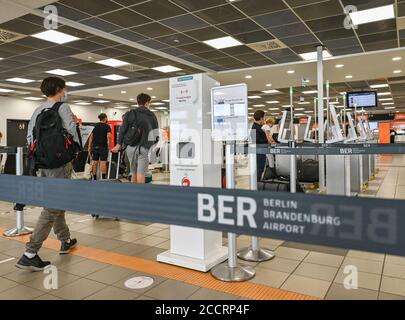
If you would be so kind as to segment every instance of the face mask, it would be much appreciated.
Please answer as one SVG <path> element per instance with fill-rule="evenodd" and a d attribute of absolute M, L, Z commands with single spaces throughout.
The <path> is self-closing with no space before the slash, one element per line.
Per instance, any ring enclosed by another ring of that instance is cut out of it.
<path fill-rule="evenodd" d="M 66 91 L 64 95 L 61 99 L 61 102 L 67 102 L 68 100 L 68 94 Z"/>

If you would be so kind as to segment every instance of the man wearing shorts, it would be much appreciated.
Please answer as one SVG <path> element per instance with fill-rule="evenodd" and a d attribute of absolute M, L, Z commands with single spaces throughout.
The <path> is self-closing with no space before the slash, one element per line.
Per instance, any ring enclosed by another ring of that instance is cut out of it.
<path fill-rule="evenodd" d="M 153 112 L 149 110 L 151 103 L 151 98 L 149 95 L 142 93 L 137 98 L 138 105 L 139 107 L 128 112 L 124 117 L 123 124 L 120 130 L 119 138 L 119 142 L 112 152 L 118 152 L 124 148 L 125 146 L 130 165 L 131 177 L 131 182 L 137 184 L 145 184 L 145 177 L 148 170 L 149 162 L 149 149 L 158 142 L 159 138 L 158 129 L 158 122 L 156 117 Z"/>
<path fill-rule="evenodd" d="M 106 113 L 101 113 L 98 118 L 99 118 L 100 122 L 96 124 L 92 133 L 89 139 L 89 145 L 88 149 L 90 154 L 92 154 L 92 158 L 93 162 L 92 167 L 92 172 L 93 180 L 97 180 L 98 163 L 101 161 L 101 167 L 102 179 L 106 179 L 107 171 L 107 161 L 109 149 L 109 145 L 111 137 L 111 127 L 107 123 L 108 119 Z"/>

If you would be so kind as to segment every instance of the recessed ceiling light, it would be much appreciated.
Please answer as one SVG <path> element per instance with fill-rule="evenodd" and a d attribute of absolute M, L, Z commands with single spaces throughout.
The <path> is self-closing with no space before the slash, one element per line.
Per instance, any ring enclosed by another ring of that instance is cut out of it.
<path fill-rule="evenodd" d="M 391 110 L 396 108 L 394 107 L 386 107 L 383 109 L 387 110 Z"/>
<path fill-rule="evenodd" d="M 317 60 L 317 56 L 318 54 L 316 50 L 315 52 L 311 52 L 300 54 L 299 54 L 303 60 L 309 61 L 312 60 Z M 329 58 L 333 56 L 326 50 L 323 50 L 323 58 Z"/>
<path fill-rule="evenodd" d="M 43 40 L 59 44 L 63 44 L 79 40 L 79 38 L 54 30 L 49 30 L 43 32 L 32 35 L 34 37 Z"/>
<path fill-rule="evenodd" d="M 152 99 L 156 99 L 158 97 L 154 96 L 151 96 Z"/>
<path fill-rule="evenodd" d="M 37 97 L 27 97 L 23 99 L 27 100 L 36 101 L 43 100 L 43 98 Z"/>
<path fill-rule="evenodd" d="M 390 5 L 377 7 L 375 8 L 365 10 L 357 11 L 350 13 L 349 14 L 350 17 L 354 26 L 355 26 L 372 22 L 380 21 L 395 18 L 394 5 Z"/>
<path fill-rule="evenodd" d="M 108 103 L 111 101 L 105 100 L 98 100 L 94 101 L 94 103 L 105 104 L 103 103 Z"/>
<path fill-rule="evenodd" d="M 230 36 L 226 36 L 228 37 L 223 37 L 204 41 L 204 43 L 216 49 L 221 49 L 233 47 L 238 46 L 244 45 L 241 42 Z"/>
<path fill-rule="evenodd" d="M 352 75 L 348 75 L 344 78 L 348 79 L 352 79 L 354 77 Z"/>
<path fill-rule="evenodd" d="M 382 98 L 378 100 L 382 102 L 383 101 L 391 101 L 394 99 L 392 98 Z"/>
<path fill-rule="evenodd" d="M 167 110 L 167 107 L 157 107 L 154 109 L 161 110 Z"/>
<path fill-rule="evenodd" d="M 166 105 L 164 103 L 160 102 L 155 102 L 151 104 L 155 106 L 159 106 Z"/>
<path fill-rule="evenodd" d="M 386 103 L 382 103 L 383 106 L 392 105 L 394 105 L 394 102 L 390 102 Z"/>
<path fill-rule="evenodd" d="M 279 108 L 269 108 L 270 111 L 274 111 L 281 110 Z"/>
<path fill-rule="evenodd" d="M 170 103 L 170 100 L 168 99 L 164 100 L 162 100 L 163 102 Z"/>
<path fill-rule="evenodd" d="M 105 96 L 101 93 L 97 95 L 100 97 L 102 97 Z"/>
<path fill-rule="evenodd" d="M 120 94 L 126 94 L 128 92 L 124 90 L 120 92 L 122 93 Z"/>
<path fill-rule="evenodd" d="M 110 74 L 112 75 L 101 76 L 101 78 L 109 80 L 116 81 L 128 79 L 128 77 L 126 77 L 114 74 Z"/>
<path fill-rule="evenodd" d="M 75 82 L 66 82 L 66 85 L 70 87 L 77 87 L 85 85 L 86 84 Z"/>
<path fill-rule="evenodd" d="M 378 92 L 378 94 L 377 92 L 378 96 L 386 96 L 391 95 L 391 92 Z"/>
<path fill-rule="evenodd" d="M 56 69 L 52 70 L 46 71 L 46 73 L 51 74 L 62 76 L 68 76 L 73 75 L 78 73 L 76 72 L 69 71 L 67 70 L 59 69 Z"/>
<path fill-rule="evenodd" d="M 114 59 L 110 58 L 112 59 L 108 59 L 97 61 L 95 62 L 98 64 L 100 64 L 112 67 L 120 67 L 125 66 L 130 64 L 127 62 L 116 59 Z"/>
<path fill-rule="evenodd" d="M 288 70 L 287 73 L 289 74 L 293 74 L 296 72 L 293 70 Z"/>
<path fill-rule="evenodd" d="M 152 91 L 154 89 L 152 87 L 148 87 L 147 89 L 148 91 Z"/>
<path fill-rule="evenodd" d="M 295 111 L 301 111 L 305 110 L 305 108 L 295 108 Z"/>
<path fill-rule="evenodd" d="M 263 104 L 255 104 L 257 105 L 253 105 L 253 107 L 265 107 L 265 105 Z"/>
<path fill-rule="evenodd" d="M 129 101 L 134 101 L 135 99 L 134 98 L 130 98 Z"/>
<path fill-rule="evenodd" d="M 346 95 L 346 92 L 341 92 L 338 94 L 342 95 Z"/>
<path fill-rule="evenodd" d="M 334 67 L 339 68 L 343 68 L 344 66 L 344 64 L 338 64 Z"/>
<path fill-rule="evenodd" d="M 79 105 L 83 105 L 86 106 L 87 105 L 91 105 L 91 103 L 89 102 L 79 102 L 75 104 Z"/>
<path fill-rule="evenodd" d="M 307 101 L 308 102 L 303 101 L 305 102 L 298 102 L 299 105 L 307 105 L 311 103 Z"/>
<path fill-rule="evenodd" d="M 280 93 L 280 91 L 275 89 L 271 89 L 273 90 L 267 90 L 261 91 L 266 94 L 271 94 Z"/>
<path fill-rule="evenodd" d="M 114 107 L 114 109 L 129 109 L 129 107 L 125 106 L 118 106 Z"/>
<path fill-rule="evenodd" d="M 253 96 L 248 96 L 249 99 L 259 99 L 262 97 L 257 95 L 251 95 Z"/>
<path fill-rule="evenodd" d="M 370 85 L 370 88 L 375 89 L 382 88 L 386 88 L 390 86 L 387 84 L 377 84 L 375 85 Z"/>
<path fill-rule="evenodd" d="M 246 74 L 245 79 L 251 79 L 254 78 L 250 75 L 247 75 Z"/>
<path fill-rule="evenodd" d="M 272 87 L 272 84 L 266 84 L 266 87 Z"/>
<path fill-rule="evenodd" d="M 272 101 L 266 101 L 267 104 L 279 104 L 280 102 L 281 101 L 274 100 Z"/>
<path fill-rule="evenodd" d="M 19 77 L 15 78 L 6 79 L 6 81 L 19 83 L 23 83 L 23 84 L 35 82 L 35 80 L 28 79 L 22 78 L 17 78 Z"/>
<path fill-rule="evenodd" d="M 396 57 L 392 58 L 392 61 L 398 61 L 402 60 L 402 57 Z"/>
<path fill-rule="evenodd" d="M 394 70 L 393 73 L 396 74 L 402 73 L 402 70 Z"/>
<path fill-rule="evenodd" d="M 158 71 L 163 73 L 167 73 L 174 72 L 182 70 L 182 69 L 169 65 L 165 66 L 163 66 L 152 68 L 153 70 Z"/>
<path fill-rule="evenodd" d="M 315 94 L 319 92 L 316 90 L 307 90 L 309 91 L 304 91 L 301 93 L 306 94 Z"/>
<path fill-rule="evenodd" d="M 309 111 L 305 111 L 303 112 L 308 114 L 311 113 L 315 112 L 310 110 Z"/>
<path fill-rule="evenodd" d="M 0 93 L 8 93 L 15 92 L 15 90 L 7 89 L 0 88 Z"/>

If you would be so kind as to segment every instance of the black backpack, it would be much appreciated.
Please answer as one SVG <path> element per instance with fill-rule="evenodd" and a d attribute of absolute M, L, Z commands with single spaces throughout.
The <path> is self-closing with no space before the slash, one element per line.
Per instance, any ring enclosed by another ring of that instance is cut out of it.
<path fill-rule="evenodd" d="M 54 104 L 52 108 L 44 109 L 38 116 L 35 123 L 34 132 L 34 143 L 31 150 L 31 154 L 34 159 L 36 169 L 54 169 L 59 168 L 72 161 L 75 157 L 77 149 L 72 137 L 63 127 L 62 120 L 59 114 L 59 109 L 63 103 L 59 102 Z"/>
<path fill-rule="evenodd" d="M 128 146 L 133 146 L 133 147 L 138 145 L 142 137 L 142 131 L 140 127 L 139 128 L 137 113 L 136 114 L 136 109 L 135 109 L 131 111 L 125 116 L 129 117 L 128 122 L 129 126 L 127 131 L 124 137 L 124 144 Z"/>

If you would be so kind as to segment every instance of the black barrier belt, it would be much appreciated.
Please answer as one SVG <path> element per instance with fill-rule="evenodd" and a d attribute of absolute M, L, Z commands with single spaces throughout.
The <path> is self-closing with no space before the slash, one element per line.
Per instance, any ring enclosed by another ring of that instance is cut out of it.
<path fill-rule="evenodd" d="M 8 147 L 7 146 L 5 147 L 0 147 L 0 154 L 16 154 L 17 152 L 17 147 L 10 147 L 12 146 Z"/>
<path fill-rule="evenodd" d="M 364 144 L 360 145 L 347 145 L 343 144 L 337 145 L 334 144 L 329 146 L 325 145 L 302 147 L 304 146 L 293 148 L 287 147 L 273 147 L 266 145 L 257 145 L 256 148 L 252 147 L 238 145 L 236 148 L 236 153 L 253 153 L 265 155 L 346 155 L 350 156 L 361 155 L 395 154 L 405 154 L 405 145 Z"/>
<path fill-rule="evenodd" d="M 385 253 L 405 256 L 405 201 L 395 200 L 370 199 L 315 195 L 262 192 L 257 191 L 175 187 L 171 186 L 122 184 L 103 182 L 95 182 L 0 175 L 0 200 L 17 203 L 84 213 L 91 213 L 111 217 L 168 224 L 285 240 L 320 245 Z"/>

